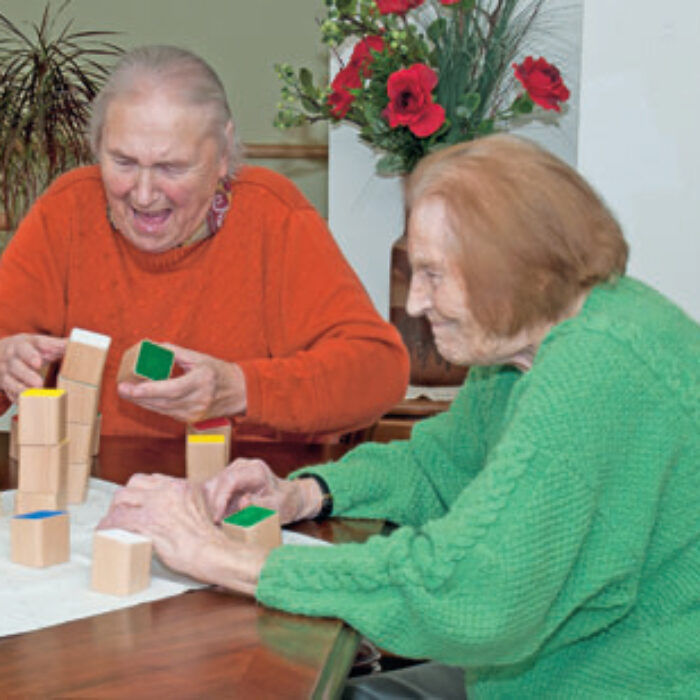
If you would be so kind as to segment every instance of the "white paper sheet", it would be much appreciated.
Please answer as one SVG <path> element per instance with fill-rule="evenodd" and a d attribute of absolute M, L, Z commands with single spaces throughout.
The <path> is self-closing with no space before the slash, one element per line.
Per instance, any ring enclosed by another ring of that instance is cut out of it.
<path fill-rule="evenodd" d="M 201 583 L 175 573 L 165 567 L 154 556 L 151 567 L 151 583 L 149 588 L 130 596 L 118 597 L 95 592 L 90 589 L 93 532 L 96 525 L 105 513 L 118 486 L 102 480 L 91 479 L 86 500 L 83 504 L 69 506 L 70 522 L 71 554 L 69 562 L 45 568 L 30 568 L 10 562 L 10 524 L 14 503 L 14 491 L 1 492 L 2 514 L 0 518 L 0 637 L 34 630 L 180 594 L 190 589 L 204 587 Z M 288 544 L 317 544 L 322 542 L 300 534 L 283 531 L 283 543 Z"/>

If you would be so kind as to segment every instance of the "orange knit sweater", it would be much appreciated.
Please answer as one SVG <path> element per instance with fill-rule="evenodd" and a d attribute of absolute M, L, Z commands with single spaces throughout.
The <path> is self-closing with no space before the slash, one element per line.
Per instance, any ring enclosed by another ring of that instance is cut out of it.
<path fill-rule="evenodd" d="M 234 181 L 231 206 L 223 226 L 214 236 L 196 244 L 153 255 L 137 250 L 110 226 L 105 214 L 106 203 L 97 166 L 76 169 L 58 179 L 40 198 L 21 225 L 0 261 L 0 337 L 22 332 L 67 336 L 75 326 L 112 337 L 102 388 L 101 405 L 103 434 L 174 436 L 184 433 L 184 425 L 118 398 L 114 380 L 123 351 L 142 338 L 175 344 L 240 364 L 246 378 L 248 407 L 244 422 L 288 432 L 320 434 L 344 431 L 369 424 L 404 395 L 408 373 L 408 358 L 396 330 L 379 317 L 356 275 L 346 262 L 321 218 L 290 181 L 263 168 L 245 167 Z"/>

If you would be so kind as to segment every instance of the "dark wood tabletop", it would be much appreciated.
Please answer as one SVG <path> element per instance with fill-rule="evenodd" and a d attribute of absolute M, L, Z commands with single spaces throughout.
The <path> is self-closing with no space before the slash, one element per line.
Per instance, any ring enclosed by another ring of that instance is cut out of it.
<path fill-rule="evenodd" d="M 268 609 L 243 596 L 205 589 L 36 631 L 0 639 L 0 697 L 139 698 L 165 696 L 181 698 L 332 698 L 339 694 L 359 643 L 359 635 L 338 620 L 306 618 Z M 122 484 L 134 470 L 182 475 L 184 468 L 184 441 L 103 437 L 92 474 Z M 321 461 L 327 457 L 327 447 L 300 444 L 259 443 L 234 446 L 235 454 L 263 458 L 283 473 L 303 464 Z M 361 541 L 381 530 L 380 522 L 331 520 L 321 524 L 309 522 L 296 527 L 302 532 L 336 542 Z M 7 458 L 7 434 L 0 434 L 0 490 L 16 486 L 16 462 Z"/>

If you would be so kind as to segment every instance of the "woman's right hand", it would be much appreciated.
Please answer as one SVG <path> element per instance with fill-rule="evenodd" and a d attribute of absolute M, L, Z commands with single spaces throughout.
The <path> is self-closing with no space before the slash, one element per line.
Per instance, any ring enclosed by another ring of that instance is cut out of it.
<path fill-rule="evenodd" d="M 263 460 L 239 458 L 235 460 L 222 472 L 205 483 L 204 488 L 210 511 L 215 522 L 219 522 L 232 513 L 253 504 L 277 511 L 282 524 L 313 518 L 320 511 L 322 503 L 322 494 L 315 480 L 311 479 L 288 480 L 277 477 Z"/>
<path fill-rule="evenodd" d="M 29 388 L 39 388 L 43 386 L 44 379 L 41 373 L 44 368 L 63 357 L 67 342 L 66 338 L 58 338 L 50 336 L 23 333 L 6 337 L 0 340 L 0 388 L 7 396 L 10 401 L 15 402 L 20 393 Z"/>

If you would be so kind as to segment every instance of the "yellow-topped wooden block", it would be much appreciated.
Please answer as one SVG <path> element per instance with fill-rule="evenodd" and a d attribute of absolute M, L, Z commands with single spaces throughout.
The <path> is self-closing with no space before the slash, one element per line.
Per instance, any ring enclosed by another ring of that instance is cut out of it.
<path fill-rule="evenodd" d="M 186 449 L 186 460 L 187 478 L 192 481 L 203 482 L 216 475 L 224 469 L 228 461 L 228 446 L 224 435 L 201 435 L 191 434 L 187 436 Z"/>
<path fill-rule="evenodd" d="M 17 436 L 19 445 L 48 445 L 60 443 L 66 438 L 66 422 L 67 400 L 66 392 L 61 389 L 28 389 L 20 394 L 18 401 L 18 427 Z"/>
<path fill-rule="evenodd" d="M 191 434 L 187 436 L 188 442 L 193 443 L 225 443 L 225 435 L 201 435 Z"/>

